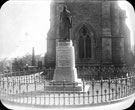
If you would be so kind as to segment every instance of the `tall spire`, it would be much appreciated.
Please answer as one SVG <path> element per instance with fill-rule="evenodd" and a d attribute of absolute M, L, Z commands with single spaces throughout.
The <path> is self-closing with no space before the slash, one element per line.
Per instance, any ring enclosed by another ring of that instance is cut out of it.
<path fill-rule="evenodd" d="M 37 65 L 35 63 L 35 57 L 34 48 L 33 46 L 32 53 L 32 66 L 33 66 Z"/>

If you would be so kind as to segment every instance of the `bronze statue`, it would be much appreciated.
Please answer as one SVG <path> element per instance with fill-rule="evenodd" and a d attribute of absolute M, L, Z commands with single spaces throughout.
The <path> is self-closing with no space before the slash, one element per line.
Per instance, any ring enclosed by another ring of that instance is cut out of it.
<path fill-rule="evenodd" d="M 70 40 L 70 29 L 72 26 L 72 18 L 71 20 L 72 17 L 70 11 L 67 10 L 66 6 L 64 6 L 63 10 L 60 15 L 60 24 L 59 33 L 60 37 L 59 37 L 61 41 L 65 41 Z"/>

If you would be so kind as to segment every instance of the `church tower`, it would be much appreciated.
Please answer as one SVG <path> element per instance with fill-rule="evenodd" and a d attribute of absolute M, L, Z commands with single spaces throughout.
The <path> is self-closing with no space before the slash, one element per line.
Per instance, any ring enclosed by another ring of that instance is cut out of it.
<path fill-rule="evenodd" d="M 73 43 L 73 45 L 75 49 L 75 58 L 76 66 L 91 66 L 106 65 L 104 64 L 111 65 L 121 65 L 125 64 L 127 59 L 128 59 L 128 55 L 130 52 L 130 33 L 128 28 L 125 23 L 126 15 L 125 11 L 120 9 L 120 8 L 117 1 L 95 0 L 52 0 L 50 7 L 50 29 L 48 33 L 47 42 L 47 52 L 45 56 L 45 66 L 48 67 L 50 66 L 55 67 L 56 55 L 56 49 L 57 41 L 59 37 L 60 14 L 63 9 L 64 5 L 66 5 L 68 10 L 71 12 L 72 18 L 71 39 Z"/>

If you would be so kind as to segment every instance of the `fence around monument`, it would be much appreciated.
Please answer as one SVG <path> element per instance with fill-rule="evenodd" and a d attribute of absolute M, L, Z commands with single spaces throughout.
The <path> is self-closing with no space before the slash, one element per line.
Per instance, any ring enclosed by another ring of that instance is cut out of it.
<path fill-rule="evenodd" d="M 21 75 L 12 76 L 7 74 L 0 77 L 0 90 L 1 88 L 0 95 L 0 99 L 5 102 L 10 102 L 22 105 L 34 105 L 47 107 L 58 106 L 56 107 L 65 106 L 69 106 L 67 107 L 74 106 L 84 106 L 88 105 L 89 106 L 94 105 L 114 102 L 119 100 L 123 100 L 123 98 L 125 98 L 135 93 L 135 78 L 134 71 L 128 71 L 130 75 L 128 76 L 118 77 L 105 79 L 101 78 L 100 80 L 91 79 L 91 77 L 85 77 L 85 74 L 83 77 L 79 76 L 81 77 L 83 82 L 83 89 L 86 84 L 91 86 L 90 87 L 88 91 L 89 92 L 77 92 L 73 90 L 73 91 L 68 92 L 63 89 L 63 91 L 59 92 L 55 92 L 56 86 L 52 82 L 53 86 L 53 90 L 50 92 L 46 90 L 46 89 L 48 85 L 51 80 L 53 73 L 54 70 L 50 68 L 50 69 L 45 72 L 51 72 L 49 73 L 44 73 L 45 75 L 44 74 L 43 76 L 43 72 L 38 72 L 34 74 L 27 74 L 27 76 L 24 72 L 24 75 L 20 74 Z M 64 80 L 61 86 L 65 89 L 65 82 Z M 75 88 L 75 84 L 73 82 L 73 88 Z"/>

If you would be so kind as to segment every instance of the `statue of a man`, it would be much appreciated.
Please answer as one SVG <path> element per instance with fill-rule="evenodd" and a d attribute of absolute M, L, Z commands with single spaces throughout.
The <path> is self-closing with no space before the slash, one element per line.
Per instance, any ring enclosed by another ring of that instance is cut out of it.
<path fill-rule="evenodd" d="M 63 10 L 60 15 L 60 26 L 59 30 L 60 40 L 65 41 L 66 40 L 70 40 L 70 29 L 72 26 L 72 18 L 71 14 L 67 9 L 65 5 L 63 9 Z"/>

